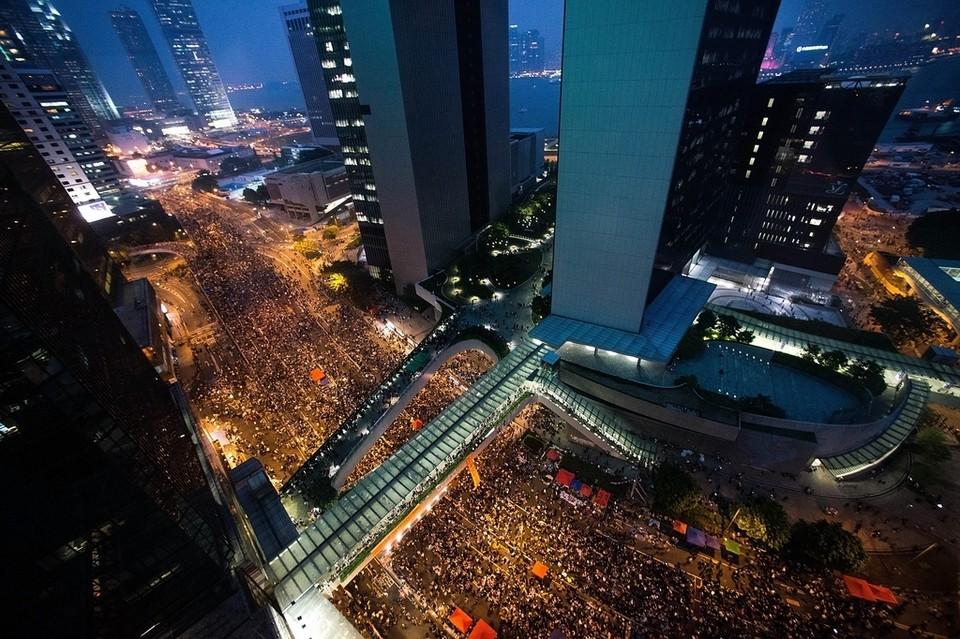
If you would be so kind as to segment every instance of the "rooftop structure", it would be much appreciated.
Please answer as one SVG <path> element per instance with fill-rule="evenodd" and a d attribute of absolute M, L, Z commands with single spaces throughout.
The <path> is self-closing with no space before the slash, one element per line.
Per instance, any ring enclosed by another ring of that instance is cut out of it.
<path fill-rule="evenodd" d="M 907 281 L 914 292 L 936 312 L 948 322 L 956 333 L 960 336 L 960 260 L 945 260 L 920 257 L 902 257 L 898 263 L 897 270 Z"/>
<path fill-rule="evenodd" d="M 155 47 L 138 12 L 128 7 L 124 7 L 110 12 L 111 22 L 142 85 L 145 92 L 156 110 L 162 113 L 173 113 L 183 109 L 175 93 L 172 85 Z"/>

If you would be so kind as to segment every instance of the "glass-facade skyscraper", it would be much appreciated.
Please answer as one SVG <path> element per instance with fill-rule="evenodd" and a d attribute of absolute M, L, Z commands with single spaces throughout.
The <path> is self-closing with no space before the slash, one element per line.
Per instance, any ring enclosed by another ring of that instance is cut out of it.
<path fill-rule="evenodd" d="M 173 113 L 183 108 L 176 95 L 168 75 L 139 13 L 127 6 L 110 12 L 111 23 L 148 97 L 156 110 L 162 113 Z"/>
<path fill-rule="evenodd" d="M 35 64 L 39 67 L 52 70 L 84 121 L 93 132 L 99 133 L 103 122 L 118 119 L 119 113 L 107 91 L 93 70 L 75 37 L 57 9 L 47 0 L 4 0 L 0 5 L 0 28 L 10 30 L 29 52 Z"/>
<path fill-rule="evenodd" d="M 321 144 L 338 144 L 337 135 L 328 92 L 319 53 L 314 35 L 314 30 L 310 22 L 310 14 L 305 1 L 301 3 L 281 6 L 280 10 L 287 33 L 288 41 L 304 97 L 309 122 L 314 139 Z"/>
<path fill-rule="evenodd" d="M 0 468 L 4 489 L 0 536 L 7 551 L 2 592 L 8 611 L 4 630 L 12 637 L 170 637 L 192 625 L 235 590 L 229 568 L 231 551 L 221 511 L 203 471 L 194 438 L 168 385 L 162 382 L 113 311 L 101 285 L 85 268 L 103 262 L 103 248 L 83 221 L 46 164 L 6 110 L 0 106 L 0 303 Z"/>
<path fill-rule="evenodd" d="M 215 128 L 233 127 L 237 125 L 237 119 L 199 23 L 191 0 L 151 0 L 151 3 L 180 72 L 187 86 L 188 91 L 198 113 L 208 127 Z"/>
<path fill-rule="evenodd" d="M 754 82 L 778 6 L 778 0 L 682 0 L 672 3 L 623 2 L 567 3 L 565 16 L 563 58 L 564 87 L 561 98 L 560 136 L 563 141 L 563 161 L 559 166 L 552 310 L 554 315 L 639 335 L 646 306 L 705 240 L 717 216 L 728 153 L 732 145 L 738 89 Z M 703 202 L 694 197 L 693 189 L 705 189 Z"/>

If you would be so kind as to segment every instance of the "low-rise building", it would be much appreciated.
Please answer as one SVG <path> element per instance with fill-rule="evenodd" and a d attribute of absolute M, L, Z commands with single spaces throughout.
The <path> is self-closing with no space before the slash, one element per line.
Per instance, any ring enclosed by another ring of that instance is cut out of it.
<path fill-rule="evenodd" d="M 329 204 L 350 194 L 348 178 L 341 159 L 325 158 L 297 164 L 265 176 L 265 184 L 272 203 L 283 207 L 290 219 L 315 223 L 323 217 Z"/>
<path fill-rule="evenodd" d="M 958 335 L 953 344 L 960 344 L 960 260 L 945 260 L 920 257 L 902 257 L 897 266 L 897 273 L 905 279 L 914 293 L 949 324 Z"/>
<path fill-rule="evenodd" d="M 511 179 L 511 192 L 514 197 L 524 194 L 536 184 L 536 178 L 542 174 L 544 166 L 544 137 L 542 128 L 518 128 L 510 131 Z"/>
<path fill-rule="evenodd" d="M 114 311 L 160 376 L 171 381 L 175 376 L 170 341 L 165 318 L 153 287 L 145 277 L 125 282 L 114 290 Z"/>

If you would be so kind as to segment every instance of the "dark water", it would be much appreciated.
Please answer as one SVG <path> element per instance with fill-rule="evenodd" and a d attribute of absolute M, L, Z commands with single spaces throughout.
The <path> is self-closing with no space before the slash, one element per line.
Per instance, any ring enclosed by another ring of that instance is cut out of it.
<path fill-rule="evenodd" d="M 511 111 L 511 127 L 545 128 L 545 136 L 556 136 L 558 127 L 560 83 L 550 84 L 547 80 L 528 78 L 510 79 Z M 240 110 L 256 108 L 272 111 L 280 111 L 290 109 L 304 109 L 304 100 L 298 84 L 294 82 L 265 84 L 262 89 L 234 92 L 229 94 L 229 98 L 234 108 Z"/>
<path fill-rule="evenodd" d="M 510 122 L 512 127 L 528 127 L 543 128 L 546 137 L 556 136 L 558 131 L 560 90 L 562 85 L 537 78 L 515 78 L 510 80 Z M 922 106 L 927 99 L 934 103 L 950 98 L 960 99 L 960 55 L 949 58 L 943 58 L 931 64 L 919 68 L 910 80 L 894 113 L 904 109 Z M 231 93 L 230 99 L 235 108 L 243 110 L 257 107 L 269 110 L 304 109 L 304 102 L 298 84 L 294 82 L 265 84 L 263 89 Z M 880 142 L 893 142 L 896 137 L 905 133 L 910 123 L 892 117 L 880 138 Z M 939 126 L 960 129 L 960 119 L 952 123 Z"/>

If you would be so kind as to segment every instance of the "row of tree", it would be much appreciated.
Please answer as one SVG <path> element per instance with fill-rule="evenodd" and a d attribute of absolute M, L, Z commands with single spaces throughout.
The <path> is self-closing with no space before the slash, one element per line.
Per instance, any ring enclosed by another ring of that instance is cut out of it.
<path fill-rule="evenodd" d="M 884 368 L 876 362 L 864 358 L 850 359 L 842 350 L 825 350 L 815 344 L 809 344 L 803 349 L 802 359 L 815 363 L 834 372 L 848 376 L 860 383 L 875 396 L 882 394 L 886 387 L 886 383 L 884 379 Z"/>
<path fill-rule="evenodd" d="M 780 503 L 765 496 L 750 496 L 738 502 L 715 503 L 706 498 L 691 475 L 675 465 L 663 464 L 654 473 L 654 491 L 653 510 L 715 535 L 721 535 L 732 526 L 756 544 L 812 567 L 852 571 L 859 569 L 867 558 L 861 542 L 856 535 L 845 530 L 839 523 L 822 520 L 811 522 L 800 520 L 792 523 Z"/>

